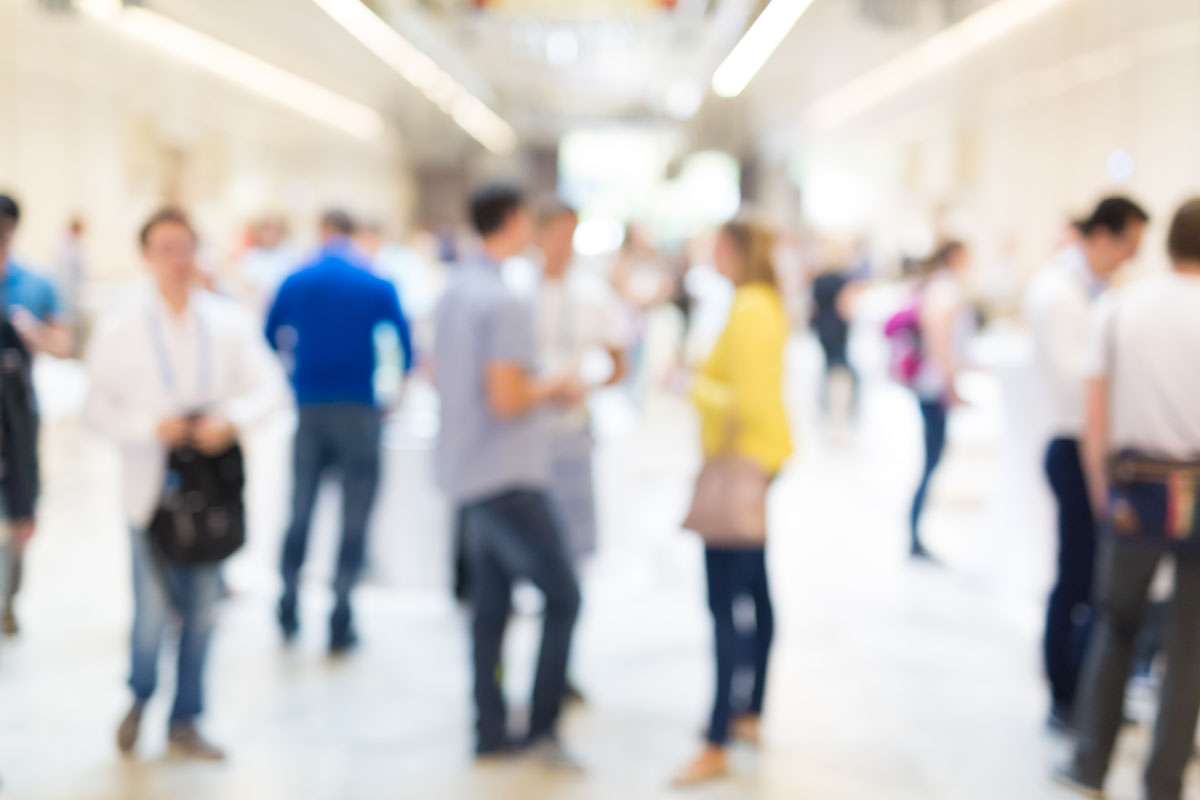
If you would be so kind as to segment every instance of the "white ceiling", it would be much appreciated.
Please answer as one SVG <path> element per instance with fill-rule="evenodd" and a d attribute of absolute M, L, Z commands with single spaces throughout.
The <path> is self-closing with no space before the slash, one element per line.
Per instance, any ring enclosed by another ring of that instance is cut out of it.
<path fill-rule="evenodd" d="M 431 0 L 370 0 L 375 11 L 515 126 L 524 143 L 548 143 L 573 128 L 611 121 L 660 123 L 671 118 L 671 106 L 687 106 L 690 94 L 704 99 L 704 108 L 691 125 L 712 128 L 698 137 L 719 145 L 726 128 L 744 133 L 795 114 L 816 95 L 841 84 L 946 22 L 990 0 L 817 0 L 739 102 L 718 101 L 707 88 L 713 72 L 766 0 L 676 0 L 671 10 L 669 0 L 482 0 Z M 395 120 L 408 151 L 416 160 L 451 160 L 477 147 L 451 121 L 308 0 L 144 0 L 148 6 L 379 109 Z"/>

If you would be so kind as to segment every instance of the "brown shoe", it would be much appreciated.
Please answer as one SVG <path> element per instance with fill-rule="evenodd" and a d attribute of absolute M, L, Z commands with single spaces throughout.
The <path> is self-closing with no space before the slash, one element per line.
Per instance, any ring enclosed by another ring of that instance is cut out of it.
<path fill-rule="evenodd" d="M 127 755 L 132 753 L 136 745 L 139 736 L 143 710 L 143 704 L 135 703 L 120 724 L 117 733 L 117 744 L 120 752 Z"/>
<path fill-rule="evenodd" d="M 169 734 L 169 751 L 172 756 L 192 760 L 215 761 L 223 761 L 226 757 L 224 752 L 204 739 L 198 731 L 193 723 L 181 723 L 172 725 Z"/>
<path fill-rule="evenodd" d="M 697 757 L 675 776 L 673 783 L 674 787 L 683 788 L 699 785 L 723 778 L 728 774 L 728 765 L 724 749 L 713 745 L 708 745 Z"/>
<path fill-rule="evenodd" d="M 4 610 L 2 623 L 3 627 L 3 635 L 10 637 L 17 636 L 20 631 L 20 627 L 18 621 L 12 608 L 11 607 Z"/>

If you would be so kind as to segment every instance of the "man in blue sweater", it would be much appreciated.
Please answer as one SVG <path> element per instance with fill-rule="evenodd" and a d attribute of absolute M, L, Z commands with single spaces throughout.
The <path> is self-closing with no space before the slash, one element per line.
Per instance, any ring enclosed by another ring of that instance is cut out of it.
<path fill-rule="evenodd" d="M 352 649 L 357 642 L 349 598 L 365 562 L 367 526 L 379 478 L 382 416 L 375 399 L 376 333 L 380 326 L 393 326 L 402 345 L 405 373 L 413 366 L 413 352 L 409 330 L 394 285 L 370 273 L 367 261 L 352 245 L 353 220 L 343 211 L 329 211 L 322 218 L 322 248 L 314 260 L 284 281 L 268 314 L 266 333 L 268 341 L 281 355 L 290 374 L 299 408 L 299 423 L 295 438 L 292 518 L 282 553 L 283 594 L 279 606 L 279 619 L 285 639 L 292 640 L 300 627 L 297 609 L 299 575 L 305 559 L 313 508 L 323 473 L 330 468 L 339 471 L 343 490 L 343 529 L 334 584 L 336 601 L 331 620 L 330 652 L 336 654 Z"/>

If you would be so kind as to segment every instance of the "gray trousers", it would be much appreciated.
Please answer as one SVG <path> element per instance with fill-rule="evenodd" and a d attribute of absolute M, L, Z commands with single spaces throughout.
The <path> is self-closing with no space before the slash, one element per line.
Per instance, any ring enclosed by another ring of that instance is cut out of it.
<path fill-rule="evenodd" d="M 1098 619 L 1094 630 L 1076 703 L 1079 736 L 1073 774 L 1092 785 L 1103 786 L 1122 721 L 1125 691 L 1135 651 L 1135 644 L 1149 601 L 1149 591 L 1158 565 L 1169 553 L 1161 548 L 1133 542 L 1107 539 L 1102 545 L 1097 566 L 1096 599 Z M 1162 687 L 1152 753 L 1145 774 L 1146 800 L 1181 800 L 1183 775 L 1192 753 L 1200 706 L 1200 552 L 1176 555 L 1175 588 L 1165 640 L 1167 668 Z"/>

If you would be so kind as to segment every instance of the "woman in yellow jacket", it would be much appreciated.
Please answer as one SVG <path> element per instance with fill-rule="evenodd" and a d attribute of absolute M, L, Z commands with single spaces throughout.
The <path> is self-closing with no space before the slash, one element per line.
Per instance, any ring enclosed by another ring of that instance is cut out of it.
<path fill-rule="evenodd" d="M 701 415 L 703 449 L 707 459 L 729 451 L 753 460 L 767 475 L 776 476 L 793 451 L 783 393 L 784 353 L 790 329 L 772 261 L 774 238 L 769 231 L 751 223 L 731 222 L 720 228 L 713 256 L 718 270 L 735 284 L 736 292 L 727 324 L 711 355 L 696 377 L 690 394 Z M 713 616 L 716 657 L 716 695 L 704 751 L 677 776 L 677 784 L 688 785 L 721 777 L 727 770 L 725 747 L 731 736 L 757 743 L 774 624 L 763 546 L 720 548 L 709 545 L 705 555 L 709 605 Z M 753 667 L 755 680 L 749 703 L 735 712 L 732 688 L 737 669 Z M 754 600 L 755 630 L 739 632 L 734 619 L 734 603 L 744 596 Z M 752 663 L 739 663 L 739 657 L 752 653 Z"/>

